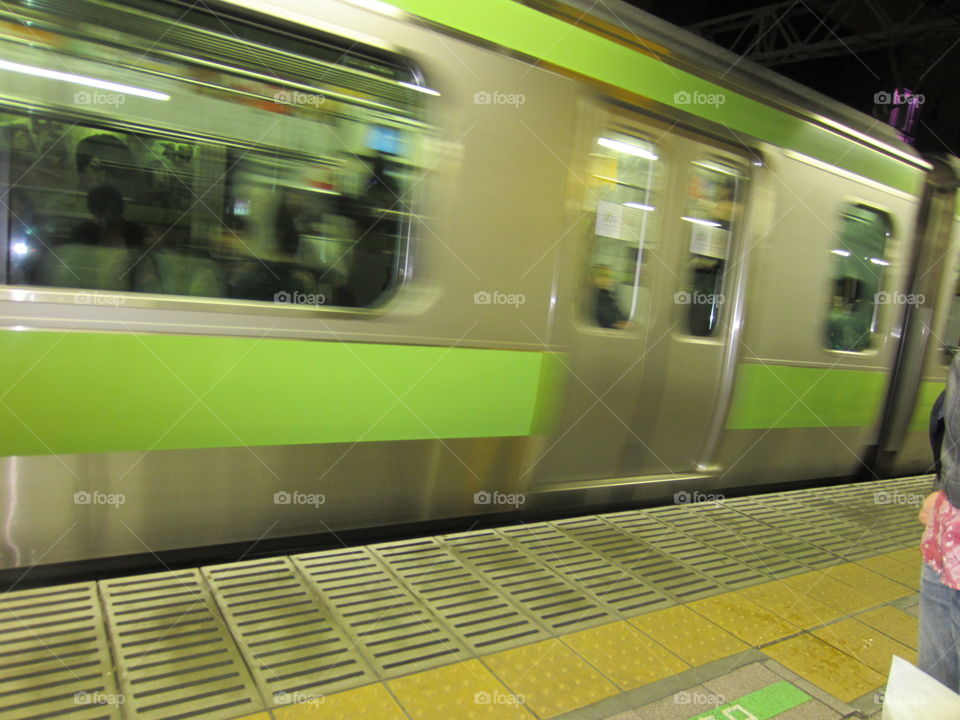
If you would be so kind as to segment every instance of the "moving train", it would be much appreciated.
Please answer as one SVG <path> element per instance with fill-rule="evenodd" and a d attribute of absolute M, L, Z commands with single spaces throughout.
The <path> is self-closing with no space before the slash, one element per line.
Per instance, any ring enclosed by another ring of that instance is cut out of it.
<path fill-rule="evenodd" d="M 177 0 L 11 0 L 0 7 L 0 249 L 0 364 L 4 381 L 0 397 L 0 569 L 21 575 L 26 569 L 240 543 L 245 554 L 272 540 L 451 519 L 717 499 L 736 489 L 830 478 L 914 474 L 930 468 L 925 422 L 960 336 L 958 158 L 923 158 L 891 128 L 621 3 L 578 0 L 225 0 L 207 5 Z"/>

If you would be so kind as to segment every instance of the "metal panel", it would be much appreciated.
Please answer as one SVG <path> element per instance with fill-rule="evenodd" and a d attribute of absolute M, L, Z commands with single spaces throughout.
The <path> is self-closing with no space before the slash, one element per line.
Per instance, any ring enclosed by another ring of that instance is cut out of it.
<path fill-rule="evenodd" d="M 114 680 L 98 595 L 94 582 L 9 593 L 0 598 L 0 643 L 4 649 L 0 656 L 0 716 L 6 720 L 69 717 L 73 720 L 119 719 L 123 696 L 118 693 Z"/>
<path fill-rule="evenodd" d="M 410 590 L 463 641 L 474 654 L 487 653 L 549 638 L 550 634 L 506 595 L 495 588 L 478 574 L 464 565 L 451 551 L 432 537 L 371 546 L 371 549 Z"/>
<path fill-rule="evenodd" d="M 345 632 L 380 678 L 391 678 L 467 659 L 471 656 L 459 639 L 437 618 L 365 547 L 293 556 L 292 561 L 308 580 L 311 589 L 318 594 Z"/>
<path fill-rule="evenodd" d="M 320 699 L 330 693 L 374 682 L 376 678 L 328 610 L 314 594 L 287 558 L 270 559 L 206 567 L 202 571 L 255 680 L 263 696 L 270 705 L 282 705 Z"/>
<path fill-rule="evenodd" d="M 225 720 L 261 711 L 265 707 L 198 569 L 105 581 L 100 583 L 120 687 L 126 700 L 125 715 L 138 720 L 182 720 L 189 717 L 207 720 Z"/>

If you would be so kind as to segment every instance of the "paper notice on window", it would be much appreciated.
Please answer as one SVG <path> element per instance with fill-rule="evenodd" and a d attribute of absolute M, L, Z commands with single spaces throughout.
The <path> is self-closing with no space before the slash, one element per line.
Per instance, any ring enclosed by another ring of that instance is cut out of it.
<path fill-rule="evenodd" d="M 690 246 L 691 253 L 713 258 L 726 259 L 728 250 L 729 236 L 729 230 L 695 224 L 692 228 Z"/>
<path fill-rule="evenodd" d="M 602 201 L 599 201 L 597 207 L 596 230 L 596 235 L 616 239 L 620 239 L 623 231 L 623 212 L 624 208 L 621 204 Z"/>

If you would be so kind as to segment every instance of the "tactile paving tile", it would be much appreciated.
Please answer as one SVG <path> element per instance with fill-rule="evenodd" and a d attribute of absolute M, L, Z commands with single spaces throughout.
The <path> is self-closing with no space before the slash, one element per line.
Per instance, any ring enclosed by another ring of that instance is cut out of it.
<path fill-rule="evenodd" d="M 631 623 L 692 666 L 696 667 L 718 659 L 749 650 L 749 646 L 718 626 L 686 607 L 678 606 L 639 617 L 630 621 Z"/>
<path fill-rule="evenodd" d="M 488 653 L 547 638 L 551 635 L 505 596 L 458 560 L 451 551 L 432 538 L 376 544 L 370 548 L 391 571 L 401 578 L 408 588 L 476 654 Z"/>
<path fill-rule="evenodd" d="M 99 600 L 94 582 L 33 590 L 9 592 L 0 597 L 0 716 L 6 720 L 67 717 L 78 720 L 119 719 L 121 701 L 114 681 Z"/>
<path fill-rule="evenodd" d="M 916 663 L 916 652 L 911 648 L 890 638 L 879 631 L 855 619 L 849 618 L 811 631 L 815 636 L 853 657 L 863 664 L 884 676 L 890 669 L 892 656 L 897 655 L 914 664 Z"/>
<path fill-rule="evenodd" d="M 346 634 L 356 645 L 373 670 L 383 679 L 469 658 L 468 651 L 440 620 L 436 617 L 392 574 L 365 548 L 350 548 L 295 556 L 290 559 L 307 579 Z"/>
<path fill-rule="evenodd" d="M 479 532 L 449 535 L 439 538 L 440 542 L 486 581 L 508 596 L 512 601 L 552 633 L 563 633 L 582 627 L 589 627 L 614 620 L 615 616 L 586 591 L 558 574 L 496 531 Z"/>
<path fill-rule="evenodd" d="M 865 666 L 850 656 L 816 637 L 804 634 L 764 648 L 764 653 L 797 674 L 844 702 L 849 702 L 884 685 L 886 680 L 884 676 Z"/>
<path fill-rule="evenodd" d="M 205 567 L 203 573 L 265 700 L 272 706 L 315 701 L 332 692 L 373 682 L 375 677 L 301 576 L 285 557 Z"/>
<path fill-rule="evenodd" d="M 401 704 L 413 720 L 480 720 L 484 718 L 493 718 L 507 720 L 528 720 L 534 717 L 523 705 L 523 697 L 512 692 L 502 684 L 477 659 L 427 671 L 389 681 L 389 686 Z"/>
<path fill-rule="evenodd" d="M 806 596 L 806 594 L 786 585 L 781 580 L 766 584 L 745 589 L 737 593 L 799 628 L 806 629 L 838 619 L 842 614 L 836 610 Z"/>
<path fill-rule="evenodd" d="M 661 645 L 642 633 L 625 620 L 573 633 L 563 637 L 561 641 L 568 645 L 624 690 L 631 690 L 674 675 L 689 669 L 689 665 Z"/>
<path fill-rule="evenodd" d="M 823 570 L 824 574 L 829 577 L 859 590 L 879 601 L 886 602 L 911 595 L 914 591 L 910 588 L 871 571 L 855 563 L 846 563 Z"/>
<path fill-rule="evenodd" d="M 565 645 L 555 638 L 485 657 L 483 661 L 509 689 L 524 698 L 524 706 L 541 718 L 548 718 L 583 707 L 618 694 L 619 690 Z"/>
<path fill-rule="evenodd" d="M 625 617 L 672 605 L 674 601 L 644 582 L 630 572 L 630 563 L 634 563 L 652 548 L 639 545 L 636 541 L 595 517 L 590 516 L 535 526 L 531 532 L 511 536 L 525 548 L 542 559 L 542 554 L 537 552 L 538 548 L 549 547 L 547 564 L 556 572 L 583 589 L 614 614 Z"/>
<path fill-rule="evenodd" d="M 892 558 L 888 555 L 879 555 L 879 556 L 860 559 L 856 562 L 867 569 L 908 587 L 915 592 L 919 592 L 920 584 L 921 566 L 919 562 L 913 567 L 904 564 Z"/>
<path fill-rule="evenodd" d="M 603 519 L 634 539 L 638 549 L 635 554 L 624 566 L 631 573 L 677 602 L 684 602 L 722 592 L 723 586 L 698 572 L 689 562 L 699 556 L 711 554 L 709 550 L 681 533 L 675 532 L 645 512 L 631 511 L 606 515 Z"/>
<path fill-rule="evenodd" d="M 728 632 L 754 647 L 758 647 L 799 632 L 800 628 L 747 599 L 738 593 L 728 593 L 696 601 L 687 606 Z"/>
<path fill-rule="evenodd" d="M 273 720 L 367 720 L 408 720 L 408 717 L 387 690 L 380 682 L 364 686 L 323 697 L 321 702 L 304 703 L 277 707 L 272 710 Z"/>
<path fill-rule="evenodd" d="M 801 575 L 792 577 L 781 581 L 784 585 L 792 588 L 799 594 L 832 608 L 842 615 L 847 615 L 874 607 L 881 604 L 880 600 L 851 586 L 828 577 L 825 571 L 814 571 Z"/>
<path fill-rule="evenodd" d="M 912 649 L 917 650 L 919 627 L 919 623 L 917 618 L 895 607 L 889 606 L 879 608 L 862 613 L 856 616 L 857 620 L 864 623 Z"/>
<path fill-rule="evenodd" d="M 100 591 L 106 608 L 112 648 L 122 691 L 126 700 L 123 710 L 127 717 L 149 720 L 200 718 L 204 720 L 222 720 L 263 711 L 262 701 L 224 622 L 198 570 L 186 570 L 105 581 L 100 582 Z"/>

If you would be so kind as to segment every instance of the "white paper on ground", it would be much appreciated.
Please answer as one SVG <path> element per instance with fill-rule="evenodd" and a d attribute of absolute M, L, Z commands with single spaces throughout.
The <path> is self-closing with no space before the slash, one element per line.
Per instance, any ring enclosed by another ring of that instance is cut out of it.
<path fill-rule="evenodd" d="M 960 696 L 907 661 L 897 656 L 893 656 L 885 693 L 881 720 L 960 720 Z"/>

